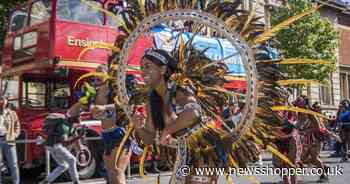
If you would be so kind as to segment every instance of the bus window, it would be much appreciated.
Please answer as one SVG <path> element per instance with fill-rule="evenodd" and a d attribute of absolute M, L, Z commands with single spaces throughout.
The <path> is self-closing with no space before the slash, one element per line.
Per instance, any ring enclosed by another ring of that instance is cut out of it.
<path fill-rule="evenodd" d="M 4 96 L 6 96 L 11 104 L 17 108 L 18 106 L 18 101 L 19 83 L 19 77 L 17 76 L 14 77 L 2 80 L 2 89 Z"/>
<path fill-rule="evenodd" d="M 51 108 L 56 108 L 65 109 L 69 108 L 70 90 L 69 84 L 67 83 L 56 83 L 52 82 L 54 83 L 49 83 L 49 96 L 48 107 Z"/>
<path fill-rule="evenodd" d="M 30 16 L 30 25 L 32 25 L 43 22 L 49 19 L 49 18 L 51 14 L 51 0 L 39 0 L 41 1 L 37 1 L 32 4 Z"/>
<path fill-rule="evenodd" d="M 45 107 L 46 99 L 45 101 L 46 93 L 45 83 L 41 82 L 38 82 L 26 81 L 24 82 L 23 83 L 23 93 L 22 105 L 30 107 L 39 108 L 43 108 Z"/>
<path fill-rule="evenodd" d="M 58 0 L 57 8 L 57 12 L 59 19 L 66 20 L 76 21 L 78 22 L 97 25 L 103 25 L 103 13 L 100 11 L 86 4 L 80 0 Z M 88 3 L 94 6 L 98 7 L 102 7 L 102 4 L 98 2 L 94 1 L 88 1 Z"/>
<path fill-rule="evenodd" d="M 12 15 L 10 27 L 10 30 L 13 32 L 15 32 L 21 29 L 26 26 L 27 20 L 27 11 L 26 9 L 22 9 L 20 10 L 16 10 Z"/>

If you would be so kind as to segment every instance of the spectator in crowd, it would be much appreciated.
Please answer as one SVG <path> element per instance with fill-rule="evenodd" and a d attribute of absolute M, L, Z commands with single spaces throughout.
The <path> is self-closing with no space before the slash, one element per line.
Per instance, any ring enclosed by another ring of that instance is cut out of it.
<path fill-rule="evenodd" d="M 12 181 L 13 184 L 19 184 L 20 182 L 20 178 L 17 160 L 16 145 L 15 141 L 18 136 L 19 136 L 20 132 L 20 124 L 16 112 L 10 109 L 8 105 L 8 99 L 1 95 L 0 100 L 0 164 L 1 168 L 4 164 L 3 163 L 3 153 L 6 158 L 7 163 L 11 173 Z M 2 183 L 1 178 L 1 172 L 0 175 L 0 183 Z"/>
<path fill-rule="evenodd" d="M 339 108 L 337 116 L 337 127 L 341 128 L 340 129 L 340 136 L 342 140 L 342 142 L 341 147 L 343 148 L 342 153 L 342 161 L 347 161 L 348 159 L 348 153 L 347 155 L 348 149 L 348 145 L 350 141 L 350 115 L 349 104 L 347 100 L 343 100 L 339 106 Z"/>
<path fill-rule="evenodd" d="M 341 149 L 342 143 L 340 141 L 336 141 L 333 145 L 333 148 L 335 152 L 330 155 L 330 157 L 341 157 Z M 340 113 L 339 109 L 341 108 L 338 108 L 338 111 L 336 116 L 333 116 L 331 117 L 332 121 L 331 120 L 330 125 L 333 130 L 333 131 L 338 132 L 337 126 L 338 122 L 338 118 L 336 117 L 338 117 Z"/>
<path fill-rule="evenodd" d="M 43 129 L 47 137 L 46 145 L 46 149 L 48 149 L 52 158 L 56 161 L 57 166 L 44 180 L 39 183 L 42 184 L 48 184 L 52 183 L 63 173 L 68 170 L 70 176 L 74 184 L 79 184 L 79 177 L 77 167 L 77 161 L 75 157 L 66 147 L 70 145 L 77 141 L 85 135 L 85 131 L 80 131 L 79 135 L 73 137 L 72 135 L 73 123 L 78 121 L 78 117 L 70 117 L 66 114 L 52 113 L 47 116 Z"/>

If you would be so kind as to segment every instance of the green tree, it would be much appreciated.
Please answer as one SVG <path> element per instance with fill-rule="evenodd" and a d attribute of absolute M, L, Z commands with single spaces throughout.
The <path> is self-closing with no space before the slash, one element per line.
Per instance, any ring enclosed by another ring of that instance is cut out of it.
<path fill-rule="evenodd" d="M 335 64 L 337 59 L 336 54 L 338 46 L 339 35 L 333 24 L 328 20 L 321 17 L 319 12 L 316 12 L 300 20 L 299 20 L 288 28 L 281 31 L 276 35 L 277 47 L 282 53 L 285 58 L 294 58 L 317 59 L 327 60 L 333 64 L 327 65 L 313 64 L 305 65 L 295 65 L 287 66 L 283 69 L 290 75 L 288 76 L 298 79 L 315 79 L 319 81 L 326 81 L 329 79 L 330 73 L 335 70 Z M 289 6 L 280 7 L 272 13 L 272 25 L 275 25 L 284 20 L 300 13 L 314 6 L 309 0 L 288 0 Z"/>
<path fill-rule="evenodd" d="M 11 11 L 15 6 L 26 1 L 27 0 L 1 0 L 0 5 L 0 50 L 2 49 L 5 35 L 8 21 L 8 18 Z"/>

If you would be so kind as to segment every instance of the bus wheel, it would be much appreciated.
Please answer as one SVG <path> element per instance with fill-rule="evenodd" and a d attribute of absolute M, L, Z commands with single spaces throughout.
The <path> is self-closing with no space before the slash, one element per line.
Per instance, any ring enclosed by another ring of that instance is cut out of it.
<path fill-rule="evenodd" d="M 96 169 L 96 160 L 93 153 L 92 154 L 93 145 L 80 144 L 80 148 L 79 152 L 78 150 L 73 148 L 73 153 L 77 161 L 77 167 L 80 179 L 87 179 L 91 178 L 94 174 Z"/>
<path fill-rule="evenodd" d="M 94 175 L 96 167 L 96 161 L 89 147 L 85 145 L 82 145 L 82 147 L 81 151 L 76 154 L 78 169 L 79 174 L 80 178 L 85 179 L 90 178 Z"/>

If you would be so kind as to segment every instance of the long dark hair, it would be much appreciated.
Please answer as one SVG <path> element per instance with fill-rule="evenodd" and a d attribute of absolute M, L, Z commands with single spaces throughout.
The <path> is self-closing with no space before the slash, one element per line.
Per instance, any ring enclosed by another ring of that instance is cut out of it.
<path fill-rule="evenodd" d="M 164 80 L 167 82 L 171 76 L 176 70 L 177 63 L 166 51 L 158 49 L 154 50 L 153 49 L 151 50 L 147 50 L 144 55 L 143 58 L 145 58 L 149 60 L 155 64 L 159 66 L 167 66 L 166 71 L 164 75 Z M 155 128 L 159 130 L 163 130 L 165 128 L 164 113 L 164 108 L 162 108 L 164 104 L 159 94 L 153 89 L 152 89 L 149 94 L 149 98 L 151 111 L 151 114 L 153 122 Z"/>

